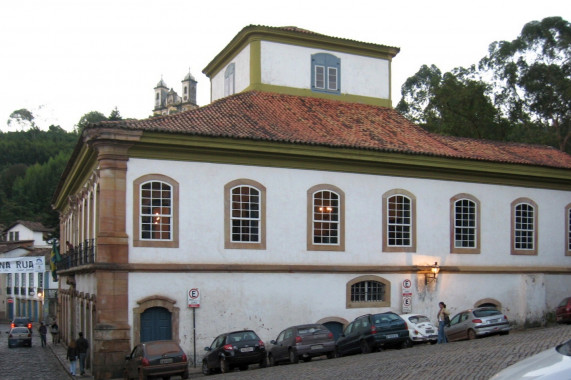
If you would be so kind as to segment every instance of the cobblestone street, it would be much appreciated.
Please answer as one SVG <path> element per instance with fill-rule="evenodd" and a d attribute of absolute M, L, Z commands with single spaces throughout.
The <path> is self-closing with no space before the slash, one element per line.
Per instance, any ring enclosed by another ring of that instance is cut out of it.
<path fill-rule="evenodd" d="M 311 380 L 332 379 L 342 380 L 347 379 L 402 379 L 429 380 L 437 378 L 452 380 L 488 379 L 502 369 L 518 361 L 571 339 L 571 326 L 559 325 L 551 327 L 512 331 L 508 336 L 494 336 L 468 341 L 455 342 L 443 345 L 431 345 L 425 344 L 402 350 L 392 349 L 366 355 L 356 355 L 334 359 L 315 359 L 311 362 L 260 369 L 253 365 L 249 371 L 237 371 L 224 375 L 216 374 L 208 377 L 215 379 L 270 379 L 274 380 L 289 379 Z M 38 379 L 43 380 L 70 380 L 65 359 L 65 346 L 61 345 L 42 349 L 37 331 L 35 331 L 32 348 L 22 347 L 9 349 L 7 343 L 8 324 L 0 324 L 0 379 L 5 380 Z M 191 367 L 190 378 L 205 378 L 200 371 L 200 363 L 197 363 L 197 368 Z"/>
<path fill-rule="evenodd" d="M 571 326 L 563 325 L 552 327 L 513 331 L 508 336 L 494 336 L 468 341 L 455 342 L 443 345 L 422 345 L 400 350 L 390 350 L 364 355 L 356 355 L 330 360 L 324 359 L 296 365 L 286 365 L 262 369 L 253 368 L 244 372 L 235 372 L 224 375 L 214 375 L 213 378 L 242 379 L 301 379 L 306 380 L 329 379 L 385 379 L 389 380 L 404 379 L 451 379 L 488 379 L 502 369 L 520 360 L 571 339 Z M 192 374 L 197 377 L 203 375 Z"/>

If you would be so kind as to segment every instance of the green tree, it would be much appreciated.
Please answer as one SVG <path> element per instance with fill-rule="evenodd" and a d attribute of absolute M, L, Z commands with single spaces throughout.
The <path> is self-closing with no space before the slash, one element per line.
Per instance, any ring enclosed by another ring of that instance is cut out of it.
<path fill-rule="evenodd" d="M 505 140 L 509 132 L 509 123 L 501 118 L 488 95 L 488 85 L 480 80 L 473 79 L 472 71 L 460 68 L 444 74 L 434 65 L 430 66 L 423 65 L 417 73 L 408 79 L 402 87 L 402 98 L 396 108 L 406 117 L 430 131 L 441 134 L 475 138 L 483 138 L 499 140 Z"/>
<path fill-rule="evenodd" d="M 491 73 L 493 77 L 495 102 L 499 109 L 507 115 L 512 123 L 519 126 L 514 137 L 521 140 L 541 138 L 539 142 L 553 141 L 560 150 L 569 152 L 571 148 L 569 141 L 571 137 L 571 24 L 560 17 L 551 17 L 538 21 L 533 21 L 525 25 L 516 40 L 495 42 L 490 45 L 488 55 L 481 60 L 479 65 L 480 71 Z"/>
<path fill-rule="evenodd" d="M 78 122 L 76 126 L 76 132 L 81 133 L 85 127 L 89 124 L 93 123 L 97 123 L 103 121 L 108 120 L 108 119 L 105 115 L 98 111 L 90 111 L 82 116 Z"/>
<path fill-rule="evenodd" d="M 109 121 L 115 121 L 122 120 L 121 114 L 120 113 L 117 107 L 115 107 L 111 112 L 108 118 Z"/>
<path fill-rule="evenodd" d="M 32 112 L 27 109 L 23 108 L 22 109 L 16 110 L 11 113 L 7 122 L 7 125 L 10 127 L 16 124 L 21 127 L 22 130 L 27 129 L 37 129 L 37 126 L 35 122 L 35 117 Z"/>

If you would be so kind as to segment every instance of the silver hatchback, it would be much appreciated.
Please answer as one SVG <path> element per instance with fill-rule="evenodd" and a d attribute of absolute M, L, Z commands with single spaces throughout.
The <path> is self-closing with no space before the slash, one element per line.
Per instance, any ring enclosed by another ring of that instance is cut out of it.
<path fill-rule="evenodd" d="M 468 339 L 475 339 L 476 337 L 494 334 L 499 334 L 504 335 L 509 333 L 510 327 L 507 316 L 502 313 L 498 310 L 492 307 L 482 307 L 463 311 L 455 315 L 450 321 L 450 326 L 445 327 L 446 338 L 450 341 Z"/>

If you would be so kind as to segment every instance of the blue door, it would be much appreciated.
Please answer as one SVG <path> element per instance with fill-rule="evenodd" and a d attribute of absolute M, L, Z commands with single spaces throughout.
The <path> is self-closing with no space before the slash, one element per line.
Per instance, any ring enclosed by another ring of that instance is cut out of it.
<path fill-rule="evenodd" d="M 143 342 L 159 340 L 168 340 L 172 339 L 171 313 L 167 309 L 160 307 L 154 307 L 146 310 L 141 314 L 141 332 L 140 341 Z"/>
<path fill-rule="evenodd" d="M 329 329 L 333 334 L 335 342 L 339 337 L 340 337 L 343 332 L 343 324 L 339 322 L 338 322 L 330 321 L 332 322 L 327 322 L 322 324 Z"/>

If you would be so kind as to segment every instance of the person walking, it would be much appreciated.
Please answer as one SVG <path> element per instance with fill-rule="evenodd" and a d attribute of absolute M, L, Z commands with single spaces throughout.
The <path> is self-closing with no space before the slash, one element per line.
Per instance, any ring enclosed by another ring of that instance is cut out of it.
<path fill-rule="evenodd" d="M 80 375 L 84 376 L 85 372 L 85 363 L 88 347 L 89 349 L 89 344 L 87 340 L 83 337 L 83 333 L 79 331 L 79 337 L 76 342 L 77 349 L 79 357 L 80 371 Z"/>
<path fill-rule="evenodd" d="M 437 343 L 447 343 L 446 333 L 445 335 L 444 327 L 449 324 L 449 318 L 450 312 L 446 308 L 446 304 L 443 302 L 439 302 L 439 311 L 437 315 L 438 325 L 438 336 Z"/>
<path fill-rule="evenodd" d="M 76 367 L 78 354 L 75 340 L 72 339 L 69 343 L 66 357 L 70 362 L 70 372 L 72 376 L 76 376 Z"/>
<path fill-rule="evenodd" d="M 41 324 L 39 328 L 39 331 L 41 339 L 41 343 L 42 347 L 46 347 L 47 343 L 46 344 L 47 328 L 43 322 L 41 322 Z"/>
<path fill-rule="evenodd" d="M 50 331 L 52 338 L 52 343 L 54 344 L 59 343 L 59 327 L 56 321 L 54 319 L 54 321 L 50 327 Z"/>

